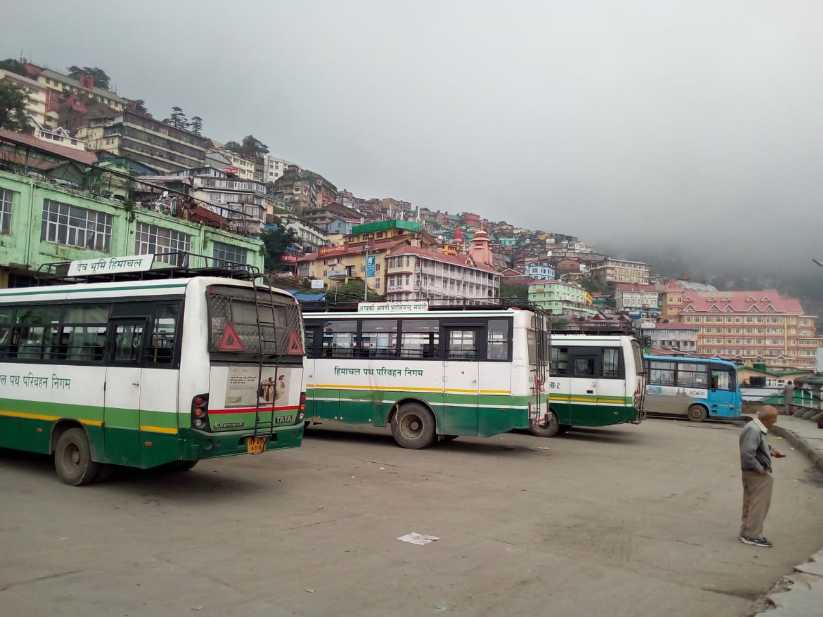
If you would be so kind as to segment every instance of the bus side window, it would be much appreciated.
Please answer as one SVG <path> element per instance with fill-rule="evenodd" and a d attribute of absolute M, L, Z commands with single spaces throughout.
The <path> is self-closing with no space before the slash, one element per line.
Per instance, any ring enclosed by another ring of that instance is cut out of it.
<path fill-rule="evenodd" d="M 675 386 L 675 365 L 673 362 L 655 361 L 651 361 L 649 364 L 649 384 L 653 385 L 670 386 Z"/>
<path fill-rule="evenodd" d="M 488 322 L 487 347 L 487 360 L 508 360 L 510 336 L 509 331 L 509 319 L 490 319 Z"/>
<path fill-rule="evenodd" d="M 357 328 L 357 320 L 334 320 L 325 322 L 323 331 L 322 350 L 322 357 L 327 358 L 354 358 L 355 343 Z"/>
<path fill-rule="evenodd" d="M 609 379 L 622 379 L 623 375 L 621 356 L 622 351 L 621 348 L 611 347 L 602 348 L 602 377 Z"/>
<path fill-rule="evenodd" d="M 104 360 L 106 338 L 110 306 L 102 304 L 89 304 L 87 305 L 69 305 L 64 315 L 54 353 L 55 359 L 76 362 L 100 363 Z"/>
<path fill-rule="evenodd" d="M 435 359 L 439 356 L 440 342 L 440 326 L 438 320 L 414 319 L 409 319 L 401 321 L 401 338 L 400 353 L 402 359 Z"/>
<path fill-rule="evenodd" d="M 394 359 L 397 355 L 397 320 L 369 319 L 363 319 L 361 326 L 360 341 L 357 352 L 358 357 L 371 358 Z"/>
<path fill-rule="evenodd" d="M 479 338 L 480 332 L 480 328 L 464 329 L 454 328 L 450 328 L 446 330 L 448 335 L 447 348 L 447 360 L 459 360 L 476 361 L 480 359 L 480 342 Z"/>
<path fill-rule="evenodd" d="M 562 376 L 569 376 L 569 368 L 568 347 L 559 347 L 551 346 L 550 373 L 551 375 Z"/>
<path fill-rule="evenodd" d="M 0 307 L 0 358 L 9 358 L 12 351 L 13 330 L 15 311 L 14 307 L 8 306 L 4 307 Z"/>
<path fill-rule="evenodd" d="M 44 347 L 48 349 L 45 353 L 46 358 L 51 358 L 51 344 L 56 342 L 61 311 L 60 307 L 44 306 L 31 306 L 20 309 L 17 314 L 17 327 L 16 325 L 18 343 L 16 356 L 18 360 L 40 360 L 44 358 Z"/>
<path fill-rule="evenodd" d="M 707 388 L 707 368 L 705 364 L 695 363 L 689 363 L 679 362 L 677 366 L 677 386 L 681 387 L 696 388 Z"/>
<path fill-rule="evenodd" d="M 304 347 L 306 357 L 310 359 L 316 358 L 315 347 L 316 334 L 320 331 L 316 326 L 305 325 L 304 330 L 304 334 L 305 338 Z"/>
<path fill-rule="evenodd" d="M 179 312 L 179 305 L 157 305 L 151 320 L 152 327 L 148 346 L 145 353 L 146 366 L 170 366 L 174 364 L 177 345 L 177 323 Z"/>

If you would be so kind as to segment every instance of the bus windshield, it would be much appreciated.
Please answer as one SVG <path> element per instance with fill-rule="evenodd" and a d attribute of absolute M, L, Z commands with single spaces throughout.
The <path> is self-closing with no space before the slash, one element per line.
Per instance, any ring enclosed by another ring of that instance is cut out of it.
<path fill-rule="evenodd" d="M 213 356 L 225 356 L 225 360 L 255 360 L 261 355 L 270 360 L 276 358 L 281 361 L 298 363 L 302 362 L 303 348 L 299 307 L 291 298 L 258 290 L 256 304 L 253 289 L 224 286 L 210 286 L 207 291 L 207 303 L 209 319 L 209 350 Z"/>

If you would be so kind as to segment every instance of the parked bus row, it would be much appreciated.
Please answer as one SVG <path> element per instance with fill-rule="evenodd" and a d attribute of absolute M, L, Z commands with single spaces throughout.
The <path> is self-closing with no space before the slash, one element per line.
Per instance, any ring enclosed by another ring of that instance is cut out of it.
<path fill-rule="evenodd" d="M 191 468 L 201 459 L 300 446 L 304 423 L 337 423 L 389 428 L 398 446 L 417 449 L 462 436 L 490 436 L 520 428 L 548 438 L 576 428 L 641 422 L 645 411 L 686 415 L 692 420 L 740 416 L 740 398 L 733 364 L 717 360 L 647 356 L 644 363 L 636 338 L 626 335 L 551 334 L 549 318 L 537 309 L 495 306 L 430 307 L 425 303 L 364 303 L 353 312 L 302 312 L 293 295 L 259 283 L 260 274 L 247 266 L 223 262 L 206 268 L 154 267 L 152 256 L 67 263 L 69 284 L 0 290 L 0 446 L 53 455 L 58 476 L 67 484 L 85 484 L 105 475 L 113 466 Z"/>

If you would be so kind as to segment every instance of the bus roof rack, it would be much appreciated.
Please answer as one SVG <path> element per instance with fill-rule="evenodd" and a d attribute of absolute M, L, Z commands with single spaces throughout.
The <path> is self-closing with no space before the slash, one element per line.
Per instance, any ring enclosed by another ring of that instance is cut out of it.
<path fill-rule="evenodd" d="M 502 310 L 512 308 L 518 308 L 544 314 L 546 310 L 524 299 L 513 298 L 421 298 L 403 302 L 426 302 L 430 311 L 459 311 L 482 310 Z M 302 303 L 303 312 L 357 312 L 359 304 L 364 301 L 355 299 L 349 295 L 344 299 L 335 299 L 333 293 L 327 291 L 325 301 Z"/>
<path fill-rule="evenodd" d="M 553 325 L 552 330 L 554 334 L 607 335 L 634 335 L 634 331 L 632 327 L 631 323 L 618 320 L 582 320 Z"/>
<path fill-rule="evenodd" d="M 47 263 L 40 266 L 33 276 L 39 284 L 47 285 L 100 282 L 187 278 L 201 276 L 212 276 L 251 281 L 261 277 L 260 269 L 251 265 L 183 251 L 171 251 L 153 254 L 151 259 L 145 260 L 146 256 L 106 257 L 79 262 L 65 261 Z M 139 257 L 150 266 L 136 269 L 124 269 L 114 270 L 108 266 L 130 260 L 137 262 Z M 72 264 L 85 263 L 84 274 L 71 273 Z"/>

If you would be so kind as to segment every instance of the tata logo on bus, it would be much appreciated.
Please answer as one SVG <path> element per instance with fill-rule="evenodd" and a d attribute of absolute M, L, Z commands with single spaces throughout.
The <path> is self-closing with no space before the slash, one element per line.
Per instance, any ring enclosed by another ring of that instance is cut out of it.
<path fill-rule="evenodd" d="M 428 302 L 362 302 L 358 304 L 358 312 L 363 313 L 411 313 L 424 312 L 428 311 Z"/>
<path fill-rule="evenodd" d="M 218 351 L 229 352 L 241 352 L 246 349 L 237 333 L 233 323 L 230 322 L 225 324 L 222 335 L 216 346 Z"/>

